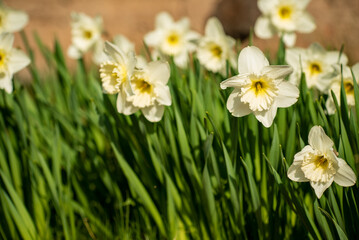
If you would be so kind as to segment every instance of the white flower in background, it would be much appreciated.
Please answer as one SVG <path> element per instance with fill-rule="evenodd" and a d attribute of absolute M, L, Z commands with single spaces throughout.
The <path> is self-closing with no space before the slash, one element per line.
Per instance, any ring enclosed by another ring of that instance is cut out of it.
<path fill-rule="evenodd" d="M 277 34 L 282 37 L 285 44 L 290 47 L 294 46 L 296 39 L 296 32 L 303 33 L 308 33 L 313 32 L 316 26 L 312 18 L 305 10 L 310 0 L 258 0 L 258 6 L 263 15 L 258 18 L 255 24 L 254 31 L 257 36 L 265 39 L 270 38 Z"/>
<path fill-rule="evenodd" d="M 340 73 L 340 67 L 338 64 L 335 71 L 339 73 L 332 79 L 332 83 L 328 92 L 329 97 L 328 98 L 326 104 L 326 109 L 327 107 L 328 114 L 333 114 L 335 113 L 336 109 L 331 93 L 332 90 L 335 95 L 337 100 L 338 100 L 338 104 L 340 105 L 341 83 L 341 76 L 343 76 L 343 82 L 344 88 L 346 95 L 347 103 L 349 108 L 353 108 L 355 107 L 354 84 L 353 80 L 354 81 L 351 70 L 348 66 L 343 66 L 343 71 L 344 72 Z M 353 73 L 358 84 L 359 82 L 359 62 L 352 67 L 352 69 Z"/>
<path fill-rule="evenodd" d="M 171 101 L 171 97 L 169 89 L 167 85 L 170 75 L 170 69 L 168 63 L 159 61 L 155 61 L 149 63 L 141 69 L 136 69 L 133 74 L 131 80 L 131 84 L 133 92 L 133 95 L 129 96 L 128 99 L 134 106 L 133 111 L 134 112 L 140 109 L 148 121 L 155 122 L 160 121 L 163 115 L 164 111 L 164 106 L 170 106 L 172 102 Z"/>
<path fill-rule="evenodd" d="M 205 29 L 205 36 L 200 40 L 198 49 L 197 50 L 197 55 L 200 62 L 207 69 L 213 72 L 219 72 L 224 75 L 226 71 L 226 60 L 234 67 L 236 67 L 236 54 L 233 48 L 235 44 L 235 40 L 231 37 L 226 35 L 220 22 L 217 18 L 213 17 L 207 21 Z"/>
<path fill-rule="evenodd" d="M 91 50 L 94 51 L 93 59 L 95 63 L 99 63 L 104 60 L 103 49 L 104 44 L 101 37 L 102 31 L 102 18 L 99 16 L 92 18 L 83 13 L 71 13 L 72 22 L 71 20 L 72 36 L 72 44 L 68 50 L 68 56 L 74 59 L 78 59 L 82 57 L 85 53 Z"/>
<path fill-rule="evenodd" d="M 342 159 L 337 157 L 333 149 L 334 142 L 328 137 L 320 126 L 313 126 L 309 133 L 308 139 L 309 145 L 305 146 L 301 151 L 294 156 L 293 164 L 289 167 L 287 175 L 291 180 L 299 182 L 310 182 L 311 186 L 313 187 L 318 198 L 320 198 L 325 190 L 331 185 L 333 181 L 340 185 L 345 187 L 354 185 L 356 181 L 356 175 L 346 162 Z"/>
<path fill-rule="evenodd" d="M 338 51 L 326 51 L 321 45 L 317 43 L 312 43 L 308 49 L 298 48 L 286 49 L 286 62 L 293 67 L 294 71 L 289 80 L 292 84 L 299 85 L 300 80 L 302 71 L 304 72 L 306 77 L 306 83 L 309 88 L 316 88 L 322 92 L 326 92 L 328 89 L 331 82 L 328 79 L 327 75 L 333 72 L 333 65 L 338 63 L 346 65 L 348 61 L 347 55 L 342 54 Z"/>
<path fill-rule="evenodd" d="M 199 39 L 200 35 L 195 32 L 190 30 L 190 22 L 188 18 L 183 18 L 175 23 L 171 16 L 165 12 L 157 14 L 155 26 L 157 29 L 145 35 L 144 40 L 147 45 L 154 48 L 162 54 L 174 57 L 174 61 L 177 66 L 182 67 L 186 67 L 188 60 L 188 54 L 196 49 L 196 45 L 193 41 Z"/>
<path fill-rule="evenodd" d="M 13 90 L 13 85 L 12 80 L 13 74 L 19 71 L 25 67 L 30 64 L 30 59 L 21 51 L 12 47 L 14 39 L 13 34 L 9 33 L 2 33 L 0 36 L 0 88 L 5 90 L 6 92 L 11 93 Z"/>
<path fill-rule="evenodd" d="M 227 102 L 227 108 L 233 116 L 240 117 L 253 113 L 257 119 L 259 121 L 266 127 L 270 127 L 272 124 L 278 108 L 288 107 L 294 104 L 297 100 L 299 96 L 299 91 L 297 87 L 283 79 L 292 72 L 292 67 L 285 65 L 281 66 L 277 65 L 270 66 L 268 61 L 262 52 L 256 47 L 253 46 L 244 48 L 241 52 L 238 59 L 238 67 L 239 75 L 235 76 L 224 81 L 220 84 L 221 88 L 234 87 L 234 91 L 230 95 Z"/>
<path fill-rule="evenodd" d="M 133 108 L 132 103 L 128 102 L 127 97 L 133 94 L 130 83 L 133 72 L 136 64 L 136 60 L 134 52 L 130 52 L 126 54 L 121 51 L 118 47 L 113 44 L 109 42 L 105 42 L 105 46 L 104 50 L 107 55 L 109 59 L 101 64 L 100 70 L 100 75 L 102 82 L 102 86 L 105 93 L 110 94 L 118 94 L 117 101 L 117 108 L 118 112 L 128 115 L 133 113 Z"/>
<path fill-rule="evenodd" d="M 7 32 L 11 33 L 19 31 L 24 28 L 24 27 L 28 22 L 28 16 L 25 12 L 11 9 L 7 7 L 2 4 L 0 4 L 0 33 Z"/>

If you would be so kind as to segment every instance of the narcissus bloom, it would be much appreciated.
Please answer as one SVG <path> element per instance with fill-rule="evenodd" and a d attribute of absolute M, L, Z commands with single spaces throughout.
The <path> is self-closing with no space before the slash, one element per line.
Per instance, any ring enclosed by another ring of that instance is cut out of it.
<path fill-rule="evenodd" d="M 183 18 L 175 23 L 173 19 L 167 12 L 162 12 L 157 15 L 156 20 L 156 29 L 153 31 L 145 35 L 144 40 L 147 45 L 154 48 L 161 54 L 174 57 L 174 60 L 177 66 L 182 67 L 186 67 L 188 60 L 188 53 L 193 52 L 196 48 L 194 41 L 198 39 L 201 36 L 195 32 L 190 30 L 190 22 L 188 18 Z"/>
<path fill-rule="evenodd" d="M 102 55 L 103 49 L 103 41 L 101 37 L 102 31 L 102 18 L 99 16 L 92 18 L 83 13 L 71 13 L 72 22 L 71 20 L 72 34 L 72 44 L 68 50 L 68 56 L 74 59 L 78 59 L 82 57 L 85 53 L 91 50 L 94 52 L 93 58 L 94 62 L 98 64 L 104 60 Z"/>
<path fill-rule="evenodd" d="M 236 67 L 236 54 L 233 48 L 235 44 L 235 40 L 231 37 L 226 35 L 220 22 L 217 18 L 213 17 L 207 21 L 205 29 L 205 36 L 200 40 L 198 49 L 197 50 L 197 55 L 200 62 L 207 69 L 213 72 L 219 72 L 223 75 L 226 71 L 226 60 L 234 67 Z"/>
<path fill-rule="evenodd" d="M 326 92 L 328 89 L 331 82 L 328 78 L 328 74 L 331 74 L 333 71 L 333 65 L 340 63 L 346 65 L 348 61 L 347 57 L 343 52 L 340 56 L 340 51 L 326 51 L 319 43 L 315 43 L 310 45 L 309 49 L 298 48 L 286 49 L 286 62 L 293 67 L 294 71 L 289 80 L 292 84 L 299 85 L 300 78 L 303 71 L 306 77 L 306 83 L 309 88 L 316 88 L 322 92 Z"/>
<path fill-rule="evenodd" d="M 334 102 L 331 93 L 332 90 L 335 95 L 339 105 L 340 105 L 341 83 L 342 76 L 343 78 L 343 83 L 346 96 L 347 102 L 349 108 L 353 108 L 355 107 L 354 84 L 354 80 L 352 74 L 353 71 L 353 73 L 355 78 L 358 84 L 359 84 L 359 62 L 352 67 L 352 73 L 349 67 L 344 65 L 342 73 L 340 71 L 340 66 L 336 64 L 336 72 L 338 73 L 332 80 L 332 82 L 329 90 L 328 93 L 329 96 L 326 103 L 326 107 L 328 112 L 328 114 L 334 114 L 336 110 Z"/>
<path fill-rule="evenodd" d="M 254 31 L 257 36 L 265 39 L 270 38 L 277 34 L 283 36 L 283 40 L 286 45 L 290 47 L 295 45 L 296 39 L 296 32 L 303 33 L 308 33 L 313 32 L 316 26 L 312 18 L 305 10 L 306 7 L 310 0 L 258 0 L 258 6 L 263 15 L 258 18 L 255 24 Z"/>
<path fill-rule="evenodd" d="M 170 75 L 170 69 L 168 63 L 159 61 L 155 61 L 149 63 L 141 69 L 136 69 L 133 74 L 131 79 L 131 83 L 133 91 L 133 95 L 129 96 L 128 99 L 134 106 L 133 111 L 134 112 L 140 109 L 148 121 L 155 122 L 160 121 L 163 115 L 164 111 L 164 106 L 171 106 L 171 97 L 169 89 L 167 85 Z"/>
<path fill-rule="evenodd" d="M 0 88 L 5 90 L 6 92 L 11 93 L 13 90 L 12 78 L 14 73 L 15 73 L 26 67 L 30 63 L 30 59 L 20 50 L 12 48 L 14 38 L 13 34 L 7 33 L 2 33 L 0 36 Z"/>
<path fill-rule="evenodd" d="M 354 185 L 356 181 L 356 175 L 346 162 L 342 159 L 337 157 L 333 149 L 334 142 L 328 137 L 320 126 L 313 126 L 309 133 L 308 139 L 309 145 L 305 146 L 300 152 L 295 155 L 293 163 L 288 170 L 287 176 L 292 180 L 299 182 L 310 182 L 311 186 L 313 187 L 318 198 L 320 198 L 325 190 L 331 185 L 333 181 L 340 185 L 345 187 Z"/>
<path fill-rule="evenodd" d="M 2 4 L 0 4 L 0 33 L 6 32 L 13 33 L 21 30 L 28 22 L 28 16 L 25 12 L 11 9 L 7 7 Z"/>
<path fill-rule="evenodd" d="M 238 60 L 238 67 L 239 75 L 235 76 L 224 81 L 220 84 L 221 88 L 234 87 L 234 91 L 230 95 L 227 101 L 227 108 L 233 116 L 240 117 L 253 113 L 257 119 L 259 121 L 266 127 L 270 127 L 272 124 L 276 114 L 278 107 L 288 107 L 294 104 L 297 100 L 299 96 L 299 91 L 297 87 L 283 79 L 292 72 L 292 68 L 286 65 L 280 66 L 270 65 L 263 53 L 257 47 L 251 46 L 243 49 L 240 54 Z"/>
<path fill-rule="evenodd" d="M 131 78 L 136 64 L 136 60 L 134 52 L 129 52 L 127 55 L 121 51 L 118 47 L 113 44 L 109 42 L 105 42 L 105 46 L 104 50 L 107 55 L 110 59 L 101 64 L 100 71 L 100 75 L 102 82 L 102 86 L 105 93 L 112 94 L 118 94 L 117 101 L 117 109 L 119 113 L 123 113 L 128 115 L 133 113 L 133 106 L 127 99 L 127 97 L 133 94 L 130 83 Z"/>

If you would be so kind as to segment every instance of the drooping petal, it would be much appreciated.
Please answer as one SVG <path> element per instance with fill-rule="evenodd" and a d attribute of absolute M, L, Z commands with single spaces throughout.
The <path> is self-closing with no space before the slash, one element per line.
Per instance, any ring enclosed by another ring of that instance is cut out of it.
<path fill-rule="evenodd" d="M 295 45 L 296 39 L 296 34 L 293 32 L 289 33 L 284 33 L 283 36 L 283 41 L 287 47 L 293 47 Z"/>
<path fill-rule="evenodd" d="M 312 17 L 307 13 L 303 13 L 297 20 L 296 25 L 297 31 L 301 33 L 310 33 L 314 31 L 316 27 L 315 23 Z M 296 1 L 299 2 L 301 1 Z"/>
<path fill-rule="evenodd" d="M 297 87 L 290 83 L 285 81 L 283 81 L 279 84 L 278 89 L 278 95 L 275 100 L 275 104 L 279 107 L 284 108 L 288 107 L 296 103 L 299 97 L 299 90 Z"/>
<path fill-rule="evenodd" d="M 301 168 L 301 163 L 295 162 L 289 167 L 287 174 L 288 178 L 292 180 L 292 181 L 301 182 L 305 182 L 310 181 L 305 177 L 304 173 Z"/>
<path fill-rule="evenodd" d="M 334 177 L 334 180 L 338 185 L 346 187 L 351 186 L 353 186 L 356 182 L 357 177 L 356 176 L 354 172 L 351 168 L 343 159 L 339 158 L 337 158 L 338 162 L 338 167 L 339 167 Z"/>
<path fill-rule="evenodd" d="M 333 141 L 326 135 L 322 127 L 320 126 L 313 126 L 310 131 L 309 133 L 308 140 L 309 144 L 315 149 L 319 150 L 324 153 L 334 145 Z"/>
<path fill-rule="evenodd" d="M 276 32 L 275 28 L 273 26 L 270 21 L 269 17 L 259 17 L 256 21 L 255 23 L 254 30 L 255 35 L 260 38 L 264 39 L 268 39 L 274 36 Z"/>
<path fill-rule="evenodd" d="M 169 79 L 170 75 L 170 68 L 168 63 L 163 61 L 155 61 L 148 63 L 148 65 L 149 83 L 154 83 L 158 82 L 164 85 L 166 85 Z"/>
<path fill-rule="evenodd" d="M 6 21 L 3 21 L 4 26 L 3 27 L 4 31 L 9 32 L 16 32 L 22 29 L 28 22 L 28 16 L 25 12 L 13 10 L 10 10 L 7 14 Z"/>
<path fill-rule="evenodd" d="M 240 87 L 245 84 L 248 80 L 248 78 L 249 74 L 247 73 L 243 74 L 240 74 L 232 77 L 228 79 L 221 82 L 220 85 L 221 89 L 226 89 L 228 87 Z"/>
<path fill-rule="evenodd" d="M 156 99 L 159 104 L 163 105 L 170 106 L 172 102 L 171 100 L 171 96 L 170 91 L 168 86 L 164 86 L 160 85 L 161 86 L 157 86 L 154 91 L 157 96 L 157 98 Z"/>
<path fill-rule="evenodd" d="M 248 73 L 259 74 L 264 67 L 269 66 L 269 63 L 267 59 L 260 49 L 254 46 L 248 46 L 241 51 L 238 60 L 238 70 L 240 74 Z"/>
<path fill-rule="evenodd" d="M 274 102 L 269 110 L 259 111 L 254 112 L 254 114 L 258 121 L 262 123 L 266 128 L 269 128 L 271 126 L 276 115 L 277 109 L 277 107 Z"/>
<path fill-rule="evenodd" d="M 141 109 L 141 110 L 144 115 L 146 119 L 152 122 L 157 122 L 161 120 L 164 112 L 164 106 L 162 105 L 156 105 L 155 103 L 155 105 L 144 108 Z"/>
<path fill-rule="evenodd" d="M 329 188 L 332 183 L 334 179 L 334 177 L 332 178 L 327 182 L 310 182 L 310 183 L 312 187 L 315 191 L 315 193 L 319 200 L 320 197 L 321 198 L 322 195 L 327 188 Z"/>
<path fill-rule="evenodd" d="M 230 95 L 227 101 L 227 108 L 232 115 L 236 117 L 241 117 L 247 115 L 251 113 L 251 110 L 249 109 L 249 105 L 242 102 L 239 95 L 240 95 L 240 90 L 238 89 L 234 89 L 232 93 Z"/>
<path fill-rule="evenodd" d="M 0 74 L 0 89 L 4 89 L 7 93 L 11 94 L 13 90 L 13 86 L 12 79 L 13 75 L 7 71 L 1 71 Z"/>
<path fill-rule="evenodd" d="M 271 65 L 263 68 L 262 73 L 262 74 L 267 75 L 267 77 L 274 79 L 280 79 L 284 78 L 293 72 L 293 68 L 291 66 L 287 65 Z"/>
<path fill-rule="evenodd" d="M 11 73 L 15 73 L 26 67 L 26 66 L 30 64 L 30 60 L 28 56 L 23 52 L 20 50 L 16 49 L 12 49 L 8 65 L 9 70 Z"/>

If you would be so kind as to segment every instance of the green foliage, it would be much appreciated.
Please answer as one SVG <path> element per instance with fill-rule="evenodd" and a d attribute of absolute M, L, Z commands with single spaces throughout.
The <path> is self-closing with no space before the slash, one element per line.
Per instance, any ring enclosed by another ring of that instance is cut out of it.
<path fill-rule="evenodd" d="M 294 155 L 306 145 L 308 133 L 313 125 L 321 125 L 333 140 L 340 157 L 346 160 L 353 169 L 358 172 L 359 126 L 359 104 L 358 85 L 354 84 L 356 111 L 349 112 L 344 94 L 336 101 L 337 113 L 331 116 L 326 115 L 323 97 L 316 98 L 313 90 L 306 88 L 304 74 L 300 86 L 300 98 L 296 104 L 286 109 L 279 109 L 273 125 L 266 129 L 251 115 L 240 118 L 232 117 L 226 108 L 226 101 L 231 90 L 221 91 L 219 84 L 225 77 L 205 71 L 194 56 L 188 69 L 178 69 L 171 60 L 171 77 L 169 82 L 173 104 L 166 108 L 163 119 L 158 123 L 150 123 L 139 112 L 131 116 L 120 115 L 116 109 L 116 96 L 103 94 L 97 68 L 79 60 L 75 71 L 70 71 L 67 66 L 61 45 L 56 41 L 53 52 L 43 44 L 39 38 L 35 37 L 41 52 L 48 63 L 47 73 L 42 72 L 33 64 L 29 67 L 32 77 L 31 84 L 21 86 L 15 75 L 15 92 L 11 95 L 0 91 L 0 237 L 6 239 L 246 239 L 355 239 L 359 234 L 358 187 L 344 188 L 333 184 L 318 201 L 309 183 L 292 183 L 287 177 L 288 166 L 292 163 Z M 276 63 L 284 64 L 285 48 L 281 41 Z M 25 35 L 22 34 L 32 61 L 36 62 Z"/>

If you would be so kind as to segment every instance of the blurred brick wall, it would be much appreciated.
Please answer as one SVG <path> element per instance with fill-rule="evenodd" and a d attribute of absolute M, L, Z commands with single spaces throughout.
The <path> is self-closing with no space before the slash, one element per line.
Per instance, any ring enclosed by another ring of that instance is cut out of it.
<path fill-rule="evenodd" d="M 4 0 L 5 4 L 13 8 L 25 11 L 30 15 L 30 21 L 25 30 L 28 35 L 32 39 L 32 32 L 37 32 L 45 44 L 52 47 L 55 35 L 60 41 L 65 50 L 70 44 L 70 13 L 74 11 L 83 12 L 91 16 L 102 15 L 105 29 L 109 38 L 119 33 L 123 34 L 136 43 L 137 50 L 141 48 L 143 36 L 154 28 L 155 15 L 161 11 L 169 11 L 176 20 L 183 16 L 189 16 L 193 29 L 202 33 L 206 21 L 209 16 L 217 16 L 224 25 L 226 32 L 236 37 L 246 38 L 250 28 L 254 26 L 255 20 L 259 14 L 255 0 L 126 0 Z M 312 0 L 307 9 L 318 24 L 315 33 L 298 36 L 297 46 L 306 47 L 316 41 L 327 47 L 339 49 L 344 43 L 344 51 L 349 56 L 351 64 L 359 61 L 358 41 L 359 37 L 359 0 Z M 262 40 L 255 38 L 253 43 L 264 50 L 269 48 L 272 53 L 276 51 L 278 44 L 278 39 Z M 17 36 L 16 44 L 21 47 L 21 40 Z M 35 42 L 31 40 L 31 45 L 35 47 Z"/>

